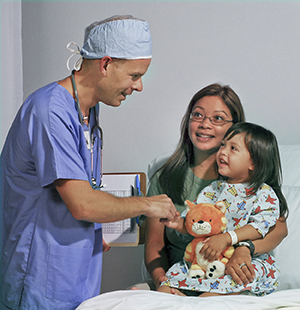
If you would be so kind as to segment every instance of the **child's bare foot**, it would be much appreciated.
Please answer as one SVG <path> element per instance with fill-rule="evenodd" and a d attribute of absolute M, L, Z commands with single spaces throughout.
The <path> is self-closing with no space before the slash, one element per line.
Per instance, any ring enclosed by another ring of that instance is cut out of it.
<path fill-rule="evenodd" d="M 205 292 L 200 295 L 198 296 L 201 297 L 210 297 L 215 296 L 219 296 L 222 294 L 207 292 Z"/>
<path fill-rule="evenodd" d="M 201 297 L 205 297 L 220 296 L 228 296 L 233 295 L 237 295 L 241 294 L 239 292 L 235 293 L 225 294 L 227 295 L 223 294 L 215 293 L 207 292 L 205 292 L 200 295 L 198 296 Z"/>
<path fill-rule="evenodd" d="M 171 294 L 181 296 L 186 296 L 186 295 L 177 289 L 173 288 L 171 288 Z"/>
<path fill-rule="evenodd" d="M 171 291 L 172 288 L 168 286 L 160 286 L 157 290 L 158 292 L 169 293 L 167 294 L 172 294 Z"/>
<path fill-rule="evenodd" d="M 160 292 L 176 295 L 181 296 L 187 296 L 185 295 L 181 292 L 175 288 L 174 288 L 167 286 L 162 286 L 158 288 L 157 291 Z"/>

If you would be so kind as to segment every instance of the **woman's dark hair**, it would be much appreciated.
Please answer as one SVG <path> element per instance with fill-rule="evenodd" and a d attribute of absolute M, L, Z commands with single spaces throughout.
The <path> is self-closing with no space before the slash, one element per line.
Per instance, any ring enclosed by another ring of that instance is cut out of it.
<path fill-rule="evenodd" d="M 238 95 L 227 85 L 223 86 L 219 84 L 211 84 L 200 90 L 194 95 L 189 104 L 181 123 L 181 136 L 177 148 L 173 154 L 163 166 L 161 169 L 161 173 L 159 177 L 159 184 L 163 193 L 167 194 L 172 199 L 173 203 L 183 204 L 188 193 L 184 192 L 184 183 L 186 176 L 189 167 L 194 165 L 194 150 L 193 145 L 189 137 L 188 129 L 189 125 L 190 114 L 196 102 L 202 98 L 208 96 L 216 96 L 220 98 L 229 109 L 234 123 L 245 121 L 244 111 Z"/>
<path fill-rule="evenodd" d="M 282 178 L 282 172 L 279 152 L 277 140 L 274 134 L 269 130 L 261 126 L 254 124 L 245 122 L 243 123 L 238 123 L 229 128 L 224 137 L 224 139 L 229 140 L 237 134 L 243 134 L 244 138 L 245 144 L 250 154 L 254 168 L 250 175 L 249 182 L 253 188 L 252 192 L 256 193 L 259 188 L 265 183 L 273 188 L 280 202 L 280 216 L 286 216 L 288 213 L 288 208 L 286 200 L 281 190 Z"/>

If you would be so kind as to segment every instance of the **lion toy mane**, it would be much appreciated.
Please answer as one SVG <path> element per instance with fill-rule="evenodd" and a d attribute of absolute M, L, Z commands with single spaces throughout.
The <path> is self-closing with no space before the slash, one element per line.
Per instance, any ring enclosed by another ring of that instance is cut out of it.
<path fill-rule="evenodd" d="M 188 231 L 195 238 L 187 246 L 185 251 L 184 258 L 187 263 L 190 267 L 189 270 L 188 277 L 193 278 L 198 278 L 205 279 L 203 278 L 214 279 L 223 276 L 225 271 L 225 265 L 233 253 L 234 249 L 231 245 L 223 251 L 218 259 L 212 262 L 205 260 L 203 255 L 199 253 L 204 245 L 203 241 L 208 237 L 211 236 L 222 233 L 225 231 L 227 224 L 227 220 L 225 216 L 226 210 L 226 206 L 224 202 L 220 201 L 215 204 L 207 203 L 203 203 L 195 204 L 186 200 L 187 210 L 186 220 L 185 224 Z"/>

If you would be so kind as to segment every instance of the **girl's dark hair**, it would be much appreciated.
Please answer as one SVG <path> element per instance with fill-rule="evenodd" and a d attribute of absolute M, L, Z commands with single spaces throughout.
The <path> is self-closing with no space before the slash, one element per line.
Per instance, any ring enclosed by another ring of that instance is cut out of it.
<path fill-rule="evenodd" d="M 167 194 L 171 198 L 174 203 L 183 204 L 188 193 L 184 191 L 184 183 L 189 166 L 194 165 L 194 150 L 193 145 L 189 137 L 188 131 L 190 115 L 194 106 L 197 101 L 206 96 L 216 96 L 220 98 L 229 109 L 234 123 L 245 121 L 244 111 L 238 95 L 228 86 L 223 86 L 219 84 L 211 84 L 200 90 L 194 95 L 189 104 L 181 122 L 181 136 L 177 148 L 173 154 L 163 166 L 161 169 L 161 173 L 159 177 L 159 184 L 163 193 Z M 185 189 L 189 191 L 191 189 Z"/>
<path fill-rule="evenodd" d="M 288 212 L 288 208 L 286 200 L 281 190 L 282 178 L 282 172 L 279 152 L 277 140 L 274 134 L 270 130 L 255 124 L 245 122 L 236 124 L 229 128 L 224 137 L 224 139 L 229 140 L 237 134 L 243 134 L 244 138 L 245 144 L 250 154 L 254 168 L 250 175 L 249 182 L 253 188 L 252 192 L 256 193 L 259 188 L 265 183 L 272 187 L 278 197 L 280 204 L 280 216 L 287 216 Z"/>

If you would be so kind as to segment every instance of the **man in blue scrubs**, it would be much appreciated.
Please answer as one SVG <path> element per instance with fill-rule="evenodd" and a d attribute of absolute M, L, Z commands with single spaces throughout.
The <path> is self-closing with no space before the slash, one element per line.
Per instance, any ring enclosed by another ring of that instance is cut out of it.
<path fill-rule="evenodd" d="M 86 29 L 83 47 L 80 52 L 81 58 L 71 76 L 43 87 L 28 97 L 18 112 L 7 137 L 1 157 L 2 171 L 2 257 L 0 291 L 0 304 L 3 309 L 75 309 L 81 302 L 98 294 L 100 290 L 102 259 L 102 235 L 101 226 L 95 224 L 115 221 L 133 217 L 143 214 L 150 217 L 166 218 L 173 219 L 176 211 L 174 205 L 167 196 L 118 198 L 91 187 L 100 183 L 100 169 L 91 170 L 91 150 L 93 137 L 92 128 L 97 125 L 98 101 L 111 106 L 119 106 L 124 99 L 134 91 L 142 91 L 142 77 L 146 72 L 151 62 L 151 37 L 147 22 L 128 16 L 120 16 L 92 24 Z M 96 139 L 93 149 L 93 159 L 99 160 L 99 139 Z"/>

